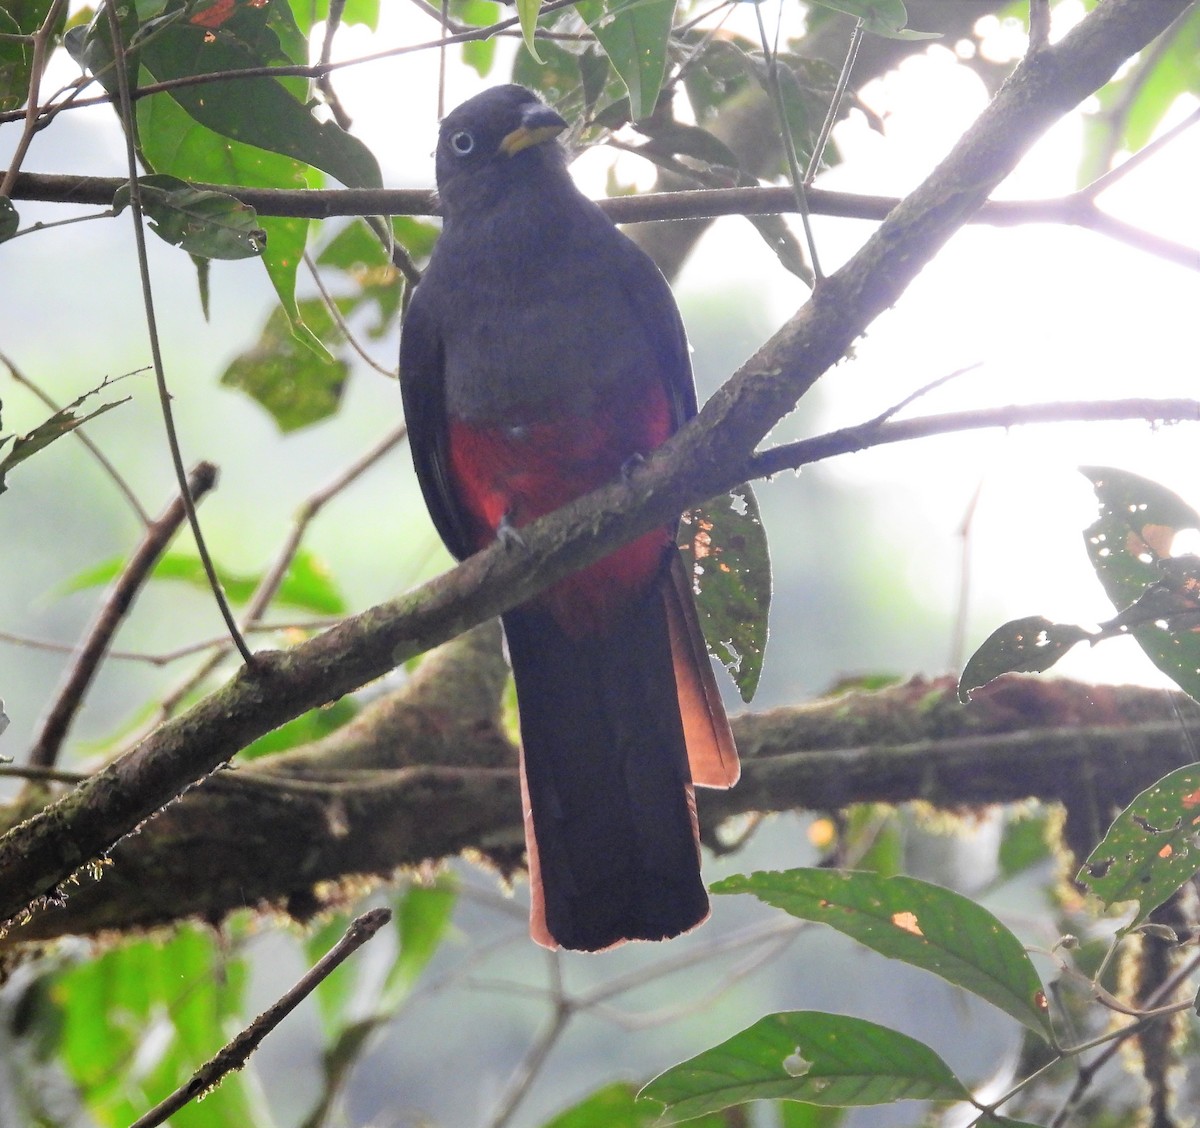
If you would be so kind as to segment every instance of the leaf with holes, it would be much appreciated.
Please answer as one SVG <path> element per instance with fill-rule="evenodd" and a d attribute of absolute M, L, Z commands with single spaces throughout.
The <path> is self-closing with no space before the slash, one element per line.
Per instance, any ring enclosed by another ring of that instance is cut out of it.
<path fill-rule="evenodd" d="M 800 918 L 830 925 L 883 955 L 932 972 L 992 1003 L 1044 1038 L 1051 1033 L 1042 984 L 1020 941 L 985 908 L 951 890 L 906 876 L 884 877 L 873 873 L 819 869 L 796 869 L 788 871 L 735 875 L 711 886 L 713 893 L 749 893 Z"/>
<path fill-rule="evenodd" d="M 1100 505 L 1099 518 L 1084 532 L 1085 544 L 1095 573 L 1118 612 L 1125 612 L 1146 597 L 1164 613 L 1147 621 L 1140 607 L 1132 616 L 1143 621 L 1129 624 L 1128 631 L 1155 665 L 1191 696 L 1200 701 L 1200 633 L 1193 614 L 1199 595 L 1190 557 L 1172 557 L 1172 546 L 1177 533 L 1200 529 L 1200 514 L 1173 492 L 1150 480 L 1112 467 L 1081 467 L 1081 471 L 1092 483 Z"/>
<path fill-rule="evenodd" d="M 237 259 L 261 256 L 267 236 L 252 208 L 226 193 L 198 189 L 172 175 L 152 175 L 139 179 L 138 184 L 143 211 L 150 219 L 155 233 L 170 245 L 181 247 L 190 254 L 206 258 Z M 114 213 L 119 214 L 129 205 L 131 192 L 129 183 L 119 188 L 114 198 Z"/>
<path fill-rule="evenodd" d="M 1056 624 L 1041 616 L 1030 616 L 1010 621 L 996 629 L 969 659 L 959 680 L 958 691 L 959 700 L 966 704 L 972 692 L 1005 673 L 1034 673 L 1046 671 L 1079 642 L 1090 636 L 1081 627 L 1065 624 Z"/>
<path fill-rule="evenodd" d="M 859 1106 L 883 1104 L 908 1099 L 947 1101 L 967 1099 L 967 1090 L 935 1052 L 913 1038 L 862 1019 L 811 1011 L 771 1014 L 726 1041 L 664 1072 L 644 1087 L 639 1095 L 663 1103 L 673 1118 L 684 1119 L 753 1100 L 772 1099 L 791 1100 L 826 1106 Z"/>
<path fill-rule="evenodd" d="M 768 544 L 754 494 L 747 484 L 685 513 L 680 525 L 679 542 L 692 579 L 700 621 L 709 649 L 727 669 L 744 701 L 750 702 L 758 685 L 768 634 L 768 619 L 771 596 L 771 571 Z"/>
<path fill-rule="evenodd" d="M 1192 765 L 1176 770 L 1138 795 L 1113 823 L 1104 838 L 1088 858 L 1076 877 L 1110 907 L 1123 902 L 1138 901 L 1138 912 L 1126 929 L 1137 927 L 1157 907 L 1200 870 L 1200 767 Z"/>

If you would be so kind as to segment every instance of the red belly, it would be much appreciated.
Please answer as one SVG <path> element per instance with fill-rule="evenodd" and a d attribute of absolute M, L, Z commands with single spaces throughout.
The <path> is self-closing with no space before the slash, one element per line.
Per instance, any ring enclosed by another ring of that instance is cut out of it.
<path fill-rule="evenodd" d="M 518 528 L 615 479 L 630 459 L 660 446 L 673 429 L 670 409 L 664 389 L 658 388 L 650 402 L 643 402 L 635 417 L 620 420 L 573 417 L 516 428 L 480 426 L 452 418 L 449 429 L 449 467 L 460 502 L 470 517 L 477 550 L 489 545 L 503 522 Z M 552 586 L 535 601 L 548 607 L 563 629 L 573 636 L 602 632 L 616 611 L 645 589 L 658 572 L 672 538 L 662 528 L 649 533 L 598 562 Z"/>

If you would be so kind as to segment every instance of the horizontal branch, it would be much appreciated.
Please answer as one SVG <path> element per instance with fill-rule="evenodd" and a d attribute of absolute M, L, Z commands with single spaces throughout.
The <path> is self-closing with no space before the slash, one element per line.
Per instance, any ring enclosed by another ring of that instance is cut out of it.
<path fill-rule="evenodd" d="M 258 215 L 320 219 L 337 217 L 386 215 L 435 216 L 440 214 L 436 193 L 427 189 L 274 189 L 200 183 L 197 188 L 225 193 L 254 208 Z M 760 186 L 689 190 L 603 198 L 596 201 L 613 221 L 621 224 L 796 213 L 798 209 L 795 191 L 790 187 Z M 1147 234 L 1112 217 L 1094 205 L 1090 195 L 1078 193 L 1056 198 L 985 201 L 966 222 L 1003 227 L 1036 224 L 1066 224 L 1086 227 L 1136 245 L 1139 238 L 1154 241 L 1156 253 L 1165 253 L 1191 268 L 1200 269 L 1200 252 Z M 58 174 L 20 173 L 15 182 L 12 199 L 110 207 L 116 192 L 127 183 L 123 178 Z M 880 222 L 900 203 L 900 198 L 808 188 L 806 197 L 811 213 Z"/>
<path fill-rule="evenodd" d="M 1039 136 L 1063 114 L 1110 79 L 1120 65 L 1189 8 L 1190 0 L 1110 0 L 1094 10 L 1062 40 L 1025 60 L 942 164 L 884 220 L 859 252 L 820 285 L 811 300 L 706 404 L 700 415 L 632 474 L 523 529 L 524 548 L 498 543 L 414 592 L 346 620 L 326 633 L 285 652 L 265 652 L 224 685 L 52 805 L 10 830 L 0 841 L 0 921 L 18 916 L 37 898 L 55 899 L 78 869 L 95 861 L 191 784 L 215 770 L 257 737 L 311 708 L 330 702 L 417 654 L 528 599 L 545 587 L 701 501 L 735 486 L 747 475 L 755 447 L 822 374 L 837 362 L 880 312 L 892 305 L 951 236 L 976 212 Z"/>
<path fill-rule="evenodd" d="M 496 710 L 505 671 L 495 630 L 442 648 L 423 665 L 416 679 L 368 716 L 310 746 L 214 777 L 160 814 L 114 851 L 102 882 L 83 881 L 63 905 L 9 932 L 9 946 L 72 934 L 135 931 L 198 916 L 212 922 L 247 907 L 283 910 L 302 920 L 361 890 L 363 876 L 386 878 L 398 870 L 470 851 L 508 874 L 521 865 L 523 834 L 515 749 L 505 736 Z M 948 812 L 1031 799 L 1066 805 L 1077 852 L 1090 849 L 1113 815 L 1149 784 L 1187 760 L 1200 727 L 1189 732 L 1178 719 L 1193 712 L 1160 690 L 1137 687 L 1092 687 L 1055 679 L 1007 677 L 976 693 L 969 705 L 959 705 L 954 679 L 921 680 L 879 691 L 842 694 L 809 705 L 735 717 L 732 724 L 743 762 L 743 778 L 734 790 L 698 792 L 704 840 L 719 847 L 723 820 L 747 812 L 841 809 L 854 803 L 921 804 Z"/>

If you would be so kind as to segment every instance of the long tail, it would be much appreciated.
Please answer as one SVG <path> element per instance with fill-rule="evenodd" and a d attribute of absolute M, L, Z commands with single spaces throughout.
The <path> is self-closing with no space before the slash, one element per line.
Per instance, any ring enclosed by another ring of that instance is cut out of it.
<path fill-rule="evenodd" d="M 506 637 L 517 687 L 522 735 L 522 781 L 526 799 L 526 831 L 534 903 L 531 930 L 538 943 L 597 952 L 628 940 L 661 940 L 686 932 L 708 917 L 708 899 L 700 874 L 699 843 L 686 740 L 698 743 L 696 731 L 725 734 L 720 754 L 727 761 L 733 754 L 723 711 L 699 725 L 680 714 L 696 713 L 698 674 L 689 668 L 695 656 L 693 644 L 681 645 L 680 591 L 665 570 L 659 583 L 612 618 L 604 633 L 572 638 L 546 610 L 526 606 L 505 616 Z M 736 777 L 736 759 L 720 780 L 726 785 Z M 713 700 L 701 692 L 702 713 L 711 714 Z M 705 656 L 703 674 L 712 682 Z"/>

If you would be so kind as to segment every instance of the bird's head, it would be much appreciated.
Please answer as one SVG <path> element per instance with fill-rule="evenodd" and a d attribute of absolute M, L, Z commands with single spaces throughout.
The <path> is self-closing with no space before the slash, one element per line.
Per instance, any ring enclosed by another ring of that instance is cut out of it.
<path fill-rule="evenodd" d="M 445 209 L 451 214 L 462 206 L 482 205 L 523 189 L 543 169 L 564 169 L 564 152 L 554 139 L 567 126 L 565 120 L 531 91 L 513 83 L 489 89 L 456 107 L 441 123 L 436 158 L 437 184 Z"/>

